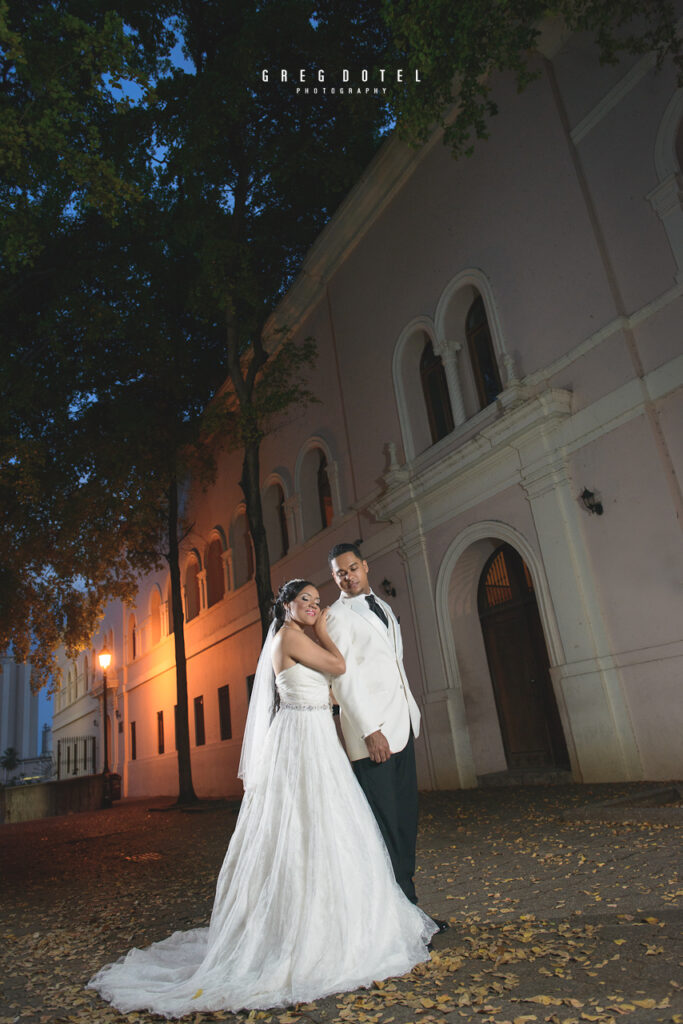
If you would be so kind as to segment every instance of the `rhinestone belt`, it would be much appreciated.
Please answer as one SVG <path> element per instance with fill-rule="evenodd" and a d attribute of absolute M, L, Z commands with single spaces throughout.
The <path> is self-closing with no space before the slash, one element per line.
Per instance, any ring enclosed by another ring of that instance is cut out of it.
<path fill-rule="evenodd" d="M 331 710 L 331 706 L 329 703 L 310 705 L 306 705 L 283 702 L 281 700 L 280 704 L 280 708 L 289 710 L 306 711 Z"/>

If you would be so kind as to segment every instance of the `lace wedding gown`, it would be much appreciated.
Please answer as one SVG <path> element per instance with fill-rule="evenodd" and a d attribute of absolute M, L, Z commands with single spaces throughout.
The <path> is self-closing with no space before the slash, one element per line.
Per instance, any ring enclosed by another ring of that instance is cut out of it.
<path fill-rule="evenodd" d="M 408 972 L 416 963 L 430 959 L 426 946 L 437 926 L 420 910 L 409 902 L 395 881 L 389 858 L 373 815 L 340 744 L 330 711 L 328 683 L 322 674 L 298 664 L 280 673 L 276 681 L 281 703 L 267 734 L 262 770 L 257 785 L 247 793 L 219 876 L 210 926 L 177 933 L 145 949 L 132 949 L 124 958 L 101 969 L 88 984 L 122 1012 L 143 1008 L 170 1018 L 196 1011 L 259 1009 L 310 1001 Z"/>

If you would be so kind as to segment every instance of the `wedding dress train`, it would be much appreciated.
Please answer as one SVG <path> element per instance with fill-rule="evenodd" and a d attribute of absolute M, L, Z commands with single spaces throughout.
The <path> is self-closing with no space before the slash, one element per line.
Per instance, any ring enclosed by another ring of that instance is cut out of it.
<path fill-rule="evenodd" d="M 408 972 L 416 963 L 430 959 L 426 946 L 437 925 L 407 899 L 394 879 L 389 857 L 375 820 L 338 739 L 330 711 L 328 683 L 323 675 L 298 663 L 277 676 L 280 707 L 267 733 L 258 783 L 247 791 L 219 877 L 209 927 L 177 933 L 145 949 L 132 949 L 124 958 L 101 969 L 88 984 L 123 1013 L 140 1008 L 174 1018 L 195 1011 L 259 1009 L 310 1001 Z"/>

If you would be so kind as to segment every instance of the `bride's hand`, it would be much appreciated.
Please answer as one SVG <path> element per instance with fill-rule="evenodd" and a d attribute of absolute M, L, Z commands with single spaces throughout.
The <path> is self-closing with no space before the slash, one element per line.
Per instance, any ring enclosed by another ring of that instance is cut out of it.
<path fill-rule="evenodd" d="M 315 633 L 321 640 L 328 635 L 327 624 L 327 619 L 331 608 L 327 607 L 321 609 L 320 614 L 317 619 L 314 626 Z"/>

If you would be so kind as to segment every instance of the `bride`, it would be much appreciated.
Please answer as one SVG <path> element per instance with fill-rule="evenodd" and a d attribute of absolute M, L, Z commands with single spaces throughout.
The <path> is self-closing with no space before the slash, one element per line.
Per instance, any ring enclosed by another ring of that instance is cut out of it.
<path fill-rule="evenodd" d="M 239 770 L 246 793 L 218 880 L 209 927 L 177 933 L 145 949 L 134 949 L 117 962 L 103 967 L 88 984 L 123 1013 L 142 1008 L 172 1018 L 196 1011 L 260 1009 L 306 1002 L 407 972 L 417 963 L 429 959 L 427 944 L 438 926 L 406 898 L 397 883 L 379 829 L 338 739 L 331 714 L 329 677 L 343 673 L 345 661 L 329 636 L 317 589 L 307 581 L 295 579 L 282 586 L 275 604 L 272 623 L 259 662 L 247 720 Z M 313 625 L 319 644 L 305 633 Z"/>

